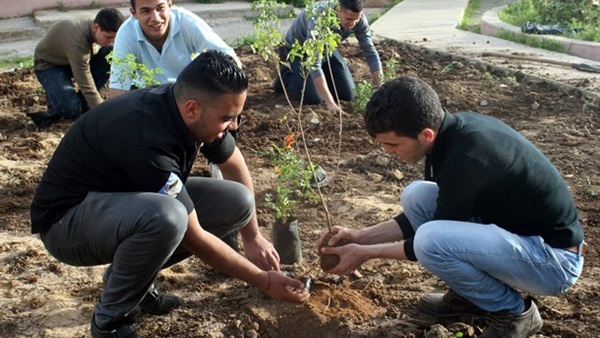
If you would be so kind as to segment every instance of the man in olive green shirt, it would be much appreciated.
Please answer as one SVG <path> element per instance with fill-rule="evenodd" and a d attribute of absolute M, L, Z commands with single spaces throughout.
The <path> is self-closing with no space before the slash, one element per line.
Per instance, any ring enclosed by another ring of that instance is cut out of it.
<path fill-rule="evenodd" d="M 89 109 L 95 107 L 103 101 L 99 91 L 105 84 L 108 79 L 110 67 L 105 56 L 110 53 L 118 29 L 124 21 L 124 16 L 115 8 L 104 8 L 96 15 L 95 19 L 81 17 L 59 21 L 51 27 L 36 47 L 34 54 L 34 66 L 36 75 L 45 90 L 48 107 L 47 111 L 28 115 L 39 128 L 44 128 L 61 118 L 74 119 Z M 79 91 L 76 91 L 72 79 L 75 79 Z"/>

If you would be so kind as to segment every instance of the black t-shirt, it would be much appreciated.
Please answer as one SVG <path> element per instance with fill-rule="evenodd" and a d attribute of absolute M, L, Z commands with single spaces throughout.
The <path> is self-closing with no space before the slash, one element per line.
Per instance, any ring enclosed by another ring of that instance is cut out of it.
<path fill-rule="evenodd" d="M 570 247 L 582 242 L 584 237 L 574 202 L 567 186 L 557 169 L 553 165 L 529 140 L 504 123 L 488 116 L 472 113 L 451 114 L 447 112 L 428 160 L 431 164 L 432 178 L 440 188 L 434 215 L 434 220 L 447 220 L 468 221 L 476 217 L 484 224 L 494 224 L 515 234 L 526 236 L 541 236 L 551 247 L 562 248 Z M 412 243 L 404 247 L 411 251 Z M 406 252 L 409 256 L 414 257 L 414 252 Z"/>
<path fill-rule="evenodd" d="M 59 144 L 38 186 L 31 207 L 32 233 L 43 232 L 58 220 L 72 207 L 84 200 L 88 192 L 153 192 L 171 195 L 181 201 L 190 212 L 194 206 L 184 186 L 199 150 L 214 163 L 224 163 L 232 154 L 235 148 L 235 141 L 228 132 L 220 139 L 199 149 L 199 144 L 189 134 L 176 105 L 171 83 L 155 87 L 133 91 L 108 100 L 79 118 L 73 125 Z"/>

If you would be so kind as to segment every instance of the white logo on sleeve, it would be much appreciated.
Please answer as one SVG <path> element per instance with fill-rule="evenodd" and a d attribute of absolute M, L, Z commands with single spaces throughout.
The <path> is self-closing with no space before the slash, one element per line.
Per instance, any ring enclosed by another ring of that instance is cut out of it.
<path fill-rule="evenodd" d="M 175 197 L 180 193 L 183 188 L 183 183 L 179 177 L 175 174 L 171 173 L 167 181 L 163 187 L 159 190 L 159 193 Z"/>

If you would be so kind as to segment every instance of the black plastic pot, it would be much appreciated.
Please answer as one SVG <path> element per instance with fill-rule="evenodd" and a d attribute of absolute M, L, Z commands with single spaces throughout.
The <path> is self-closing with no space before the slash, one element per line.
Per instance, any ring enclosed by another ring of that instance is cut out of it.
<path fill-rule="evenodd" d="M 272 238 L 273 244 L 279 255 L 281 264 L 293 264 L 302 262 L 302 244 L 299 236 L 298 225 L 298 221 L 296 218 L 290 217 L 286 223 L 279 219 L 274 222 L 272 229 Z"/>

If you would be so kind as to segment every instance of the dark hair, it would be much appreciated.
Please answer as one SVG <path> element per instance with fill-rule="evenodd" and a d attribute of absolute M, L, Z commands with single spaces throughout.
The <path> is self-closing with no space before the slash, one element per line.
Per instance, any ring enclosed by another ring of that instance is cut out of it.
<path fill-rule="evenodd" d="M 339 0 L 342 9 L 348 9 L 352 11 L 353 12 L 358 13 L 362 11 L 363 9 L 363 0 Z"/>
<path fill-rule="evenodd" d="M 176 100 L 180 102 L 190 99 L 197 99 L 209 100 L 228 93 L 241 93 L 247 90 L 248 86 L 248 80 L 244 71 L 240 68 L 232 57 L 220 51 L 214 50 L 208 50 L 199 55 L 181 71 L 174 86 L 174 92 Z"/>
<path fill-rule="evenodd" d="M 99 11 L 94 20 L 94 23 L 97 23 L 102 31 L 113 33 L 111 32 L 117 32 L 119 28 L 122 24 L 124 22 L 125 18 L 122 13 L 118 10 L 114 8 L 104 8 Z"/>
<path fill-rule="evenodd" d="M 370 136 L 375 137 L 376 134 L 393 131 L 398 135 L 414 138 L 425 128 L 430 128 L 437 131 L 442 123 L 444 112 L 438 96 L 434 90 L 425 82 L 414 77 L 404 76 L 389 81 L 380 87 L 373 95 L 365 107 L 365 121 L 366 129 Z"/>

